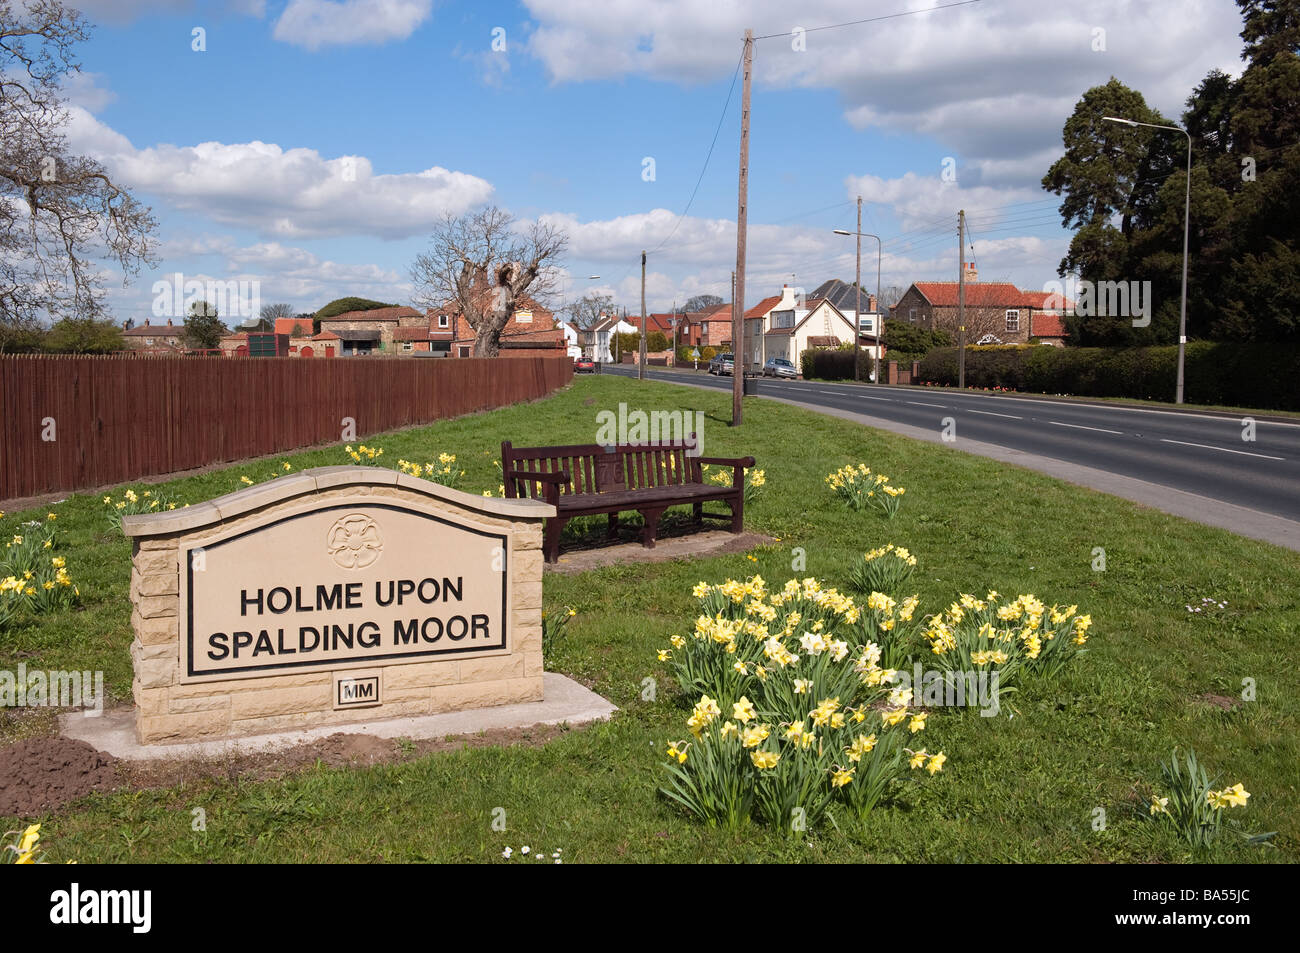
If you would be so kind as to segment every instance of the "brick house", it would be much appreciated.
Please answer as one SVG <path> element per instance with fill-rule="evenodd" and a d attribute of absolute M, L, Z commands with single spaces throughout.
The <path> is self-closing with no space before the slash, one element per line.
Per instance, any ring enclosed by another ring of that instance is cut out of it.
<path fill-rule="evenodd" d="M 729 347 L 731 342 L 732 303 L 723 303 L 697 314 L 692 323 L 700 326 L 696 333 L 697 339 L 693 343 L 701 347 L 708 346 L 716 348 Z"/>
<path fill-rule="evenodd" d="M 500 356 L 543 356 L 557 357 L 566 355 L 566 345 L 563 330 L 552 311 L 528 296 L 524 296 L 518 301 L 519 306 L 502 329 L 500 341 Z M 475 332 L 463 315 L 451 305 L 429 312 L 430 333 L 451 330 L 448 340 L 449 357 L 457 358 L 473 356 Z"/>
<path fill-rule="evenodd" d="M 1023 292 L 1013 284 L 1004 282 L 979 282 L 975 268 L 968 264 L 965 286 L 965 314 L 967 343 L 1026 343 L 1029 337 L 1029 306 Z M 910 322 L 928 330 L 945 329 L 956 336 L 959 332 L 959 282 L 914 282 L 891 310 L 891 318 Z"/>
<path fill-rule="evenodd" d="M 1054 346 L 1064 346 L 1068 335 L 1064 323 L 1064 315 L 1074 309 L 1075 303 L 1056 294 L 1041 291 L 1027 292 L 1023 295 L 1029 311 L 1029 337 Z"/>
<path fill-rule="evenodd" d="M 400 348 L 395 347 L 396 340 L 394 334 L 399 328 L 424 328 L 426 332 L 429 328 L 429 319 L 426 314 L 413 308 L 402 306 L 395 306 L 364 311 L 346 312 L 320 321 L 321 330 L 336 334 L 341 342 L 341 356 L 348 356 L 378 353 L 391 354 L 400 352 Z"/>
<path fill-rule="evenodd" d="M 170 318 L 165 325 L 152 324 L 146 319 L 145 324 L 127 329 L 122 332 L 125 346 L 128 350 L 162 352 L 185 350 L 181 337 L 184 330 L 184 325 L 174 325 Z"/>

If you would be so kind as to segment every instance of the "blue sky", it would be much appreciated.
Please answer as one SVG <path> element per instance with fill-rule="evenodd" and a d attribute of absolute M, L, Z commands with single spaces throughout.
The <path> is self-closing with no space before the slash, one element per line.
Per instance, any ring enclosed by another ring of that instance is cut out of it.
<path fill-rule="evenodd" d="M 936 5 L 926 0 L 810 0 L 793 16 L 782 2 L 524 0 L 523 4 L 406 0 L 83 0 L 79 5 L 98 27 L 79 53 L 85 74 L 69 85 L 72 147 L 95 155 L 156 212 L 161 266 L 125 288 L 110 280 L 114 314 L 140 320 L 150 311 L 152 281 L 179 271 L 191 278 L 259 281 L 262 302 L 285 301 L 309 311 L 344 293 L 409 303 L 409 267 L 440 215 L 495 202 L 522 219 L 547 218 L 570 231 L 565 297 L 602 290 L 635 312 L 639 306 L 639 250 L 650 248 L 649 306 L 660 311 L 696 292 L 726 293 L 734 256 L 740 86 L 734 88 L 710 162 L 688 215 L 681 219 L 726 105 L 746 26 L 773 37 L 757 42 L 751 141 L 749 303 L 791 279 L 809 289 L 829 277 L 852 279 L 853 243 L 830 230 L 853 225 L 853 196 L 864 194 L 864 229 L 885 237 L 884 285 L 956 277 L 956 209 L 967 208 L 980 275 L 1038 289 L 1052 279 L 1069 238 L 1038 181 L 1060 150 L 1060 128 L 1082 92 L 1115 74 L 1174 119 L 1191 87 L 1212 67 L 1239 72 L 1239 20 L 1232 0 L 1172 0 L 1162 3 L 991 0 L 879 22 L 807 33 L 800 51 L 791 31 Z M 864 242 L 864 284 L 874 284 L 875 243 Z M 192 50 L 194 28 L 204 29 L 205 51 Z M 494 30 L 504 30 L 505 52 L 492 50 Z M 646 157 L 654 159 L 654 180 L 642 177 Z M 957 181 L 941 178 L 948 158 Z"/>

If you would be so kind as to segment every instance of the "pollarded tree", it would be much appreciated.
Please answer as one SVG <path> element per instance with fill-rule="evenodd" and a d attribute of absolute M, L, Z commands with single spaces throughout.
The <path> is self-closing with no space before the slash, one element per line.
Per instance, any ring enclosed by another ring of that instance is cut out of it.
<path fill-rule="evenodd" d="M 448 214 L 433 234 L 429 251 L 418 256 L 410 271 L 417 290 L 416 302 L 428 308 L 447 308 L 461 312 L 475 333 L 474 356 L 498 357 L 502 330 L 520 305 L 529 299 L 541 303 L 553 290 L 557 280 L 556 269 L 569 239 L 560 228 L 538 221 L 519 229 L 512 215 L 494 206 L 459 217 Z"/>
<path fill-rule="evenodd" d="M 93 257 L 114 261 L 126 276 L 137 273 L 142 264 L 152 264 L 156 223 L 149 210 L 111 180 L 103 166 L 91 158 L 71 154 L 63 131 L 69 118 L 60 89 L 63 78 L 81 69 L 73 58 L 73 47 L 88 38 L 89 24 L 80 13 L 55 0 L 0 0 L 0 324 L 32 327 L 46 317 L 97 318 L 103 313 L 103 289 Z"/>
<path fill-rule="evenodd" d="M 603 318 L 614 313 L 614 302 L 612 296 L 590 293 L 569 304 L 567 309 L 575 326 L 582 331 L 592 331 Z"/>

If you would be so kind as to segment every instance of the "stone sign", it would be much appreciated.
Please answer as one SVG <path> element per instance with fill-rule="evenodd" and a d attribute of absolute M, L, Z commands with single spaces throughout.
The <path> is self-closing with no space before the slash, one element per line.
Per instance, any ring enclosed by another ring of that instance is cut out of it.
<path fill-rule="evenodd" d="M 132 584 L 137 735 L 141 743 L 195 740 L 541 700 L 541 526 L 553 507 L 537 501 L 482 498 L 379 467 L 329 467 L 280 478 L 194 507 L 124 518 L 123 529 L 134 541 Z"/>

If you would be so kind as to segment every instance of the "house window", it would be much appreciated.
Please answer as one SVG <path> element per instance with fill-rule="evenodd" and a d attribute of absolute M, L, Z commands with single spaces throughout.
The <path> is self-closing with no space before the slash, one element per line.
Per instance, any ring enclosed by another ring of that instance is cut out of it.
<path fill-rule="evenodd" d="M 466 358 L 470 356 L 471 347 L 469 346 L 462 345 L 458 347 L 459 357 Z"/>
<path fill-rule="evenodd" d="M 1006 331 L 1011 332 L 1019 332 L 1019 310 L 1006 310 Z"/>
<path fill-rule="evenodd" d="M 438 326 L 440 329 L 444 329 L 448 328 L 449 324 L 449 320 L 447 315 L 438 315 Z"/>
<path fill-rule="evenodd" d="M 909 308 L 908 318 L 909 322 L 914 324 L 916 320 L 916 312 L 915 308 Z"/>
<path fill-rule="evenodd" d="M 408 341 L 406 342 L 402 342 L 402 352 L 410 352 L 414 350 L 414 346 L 413 342 Z"/>

